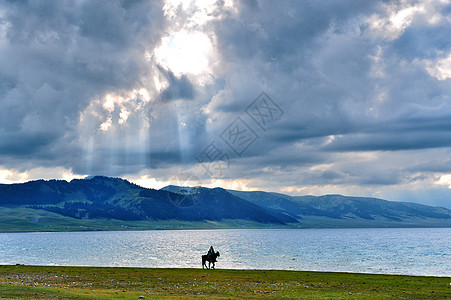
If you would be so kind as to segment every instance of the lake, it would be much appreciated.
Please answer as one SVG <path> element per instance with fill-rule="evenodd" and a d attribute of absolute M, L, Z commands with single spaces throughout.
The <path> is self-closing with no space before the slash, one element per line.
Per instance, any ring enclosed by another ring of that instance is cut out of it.
<path fill-rule="evenodd" d="M 274 269 L 394 274 L 438 276 L 451 276 L 451 228 L 379 229 L 339 229 L 209 230 L 139 231 L 99 232 L 8 233 L 0 233 L 0 264 L 101 266 L 195 268 L 201 268 L 200 256 L 206 253 L 211 244 L 221 254 L 216 268 L 247 269 Z"/>

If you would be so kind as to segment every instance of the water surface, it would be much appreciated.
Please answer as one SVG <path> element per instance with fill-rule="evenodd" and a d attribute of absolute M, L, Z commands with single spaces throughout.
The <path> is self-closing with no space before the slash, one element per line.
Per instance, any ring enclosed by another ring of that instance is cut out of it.
<path fill-rule="evenodd" d="M 327 229 L 247 230 L 186 230 L 164 231 L 94 232 L 18 233 L 0 233 L 0 264 L 59 265 L 98 266 L 155 267 L 196 268 L 201 267 L 200 256 L 206 253 L 211 244 L 221 253 L 217 268 L 306 270 L 393 274 L 444 276 L 451 276 L 451 228 L 435 228 L 433 229 Z"/>

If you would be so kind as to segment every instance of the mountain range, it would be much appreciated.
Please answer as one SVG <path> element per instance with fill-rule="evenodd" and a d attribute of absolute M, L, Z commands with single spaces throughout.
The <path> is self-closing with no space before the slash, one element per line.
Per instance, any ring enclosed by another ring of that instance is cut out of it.
<path fill-rule="evenodd" d="M 52 231 L 75 230 L 108 230 L 170 228 L 201 228 L 278 227 L 307 228 L 346 227 L 451 227 L 451 210 L 441 207 L 434 207 L 406 202 L 396 202 L 373 198 L 353 197 L 338 195 L 310 196 L 291 196 L 283 194 L 259 191 L 247 192 L 217 188 L 168 186 L 159 190 L 143 188 L 124 179 L 99 176 L 82 179 L 75 179 L 69 182 L 62 180 L 40 180 L 17 184 L 0 184 L 0 231 Z"/>

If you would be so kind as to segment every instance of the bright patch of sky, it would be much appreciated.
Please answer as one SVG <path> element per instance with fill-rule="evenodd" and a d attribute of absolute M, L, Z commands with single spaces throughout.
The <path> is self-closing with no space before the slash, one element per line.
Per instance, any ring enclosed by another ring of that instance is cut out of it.
<path fill-rule="evenodd" d="M 155 49 L 155 57 L 158 64 L 171 71 L 178 77 L 185 74 L 201 75 L 210 72 L 209 68 L 210 62 L 209 58 L 213 49 L 210 39 L 206 34 L 198 31 L 190 32 L 182 29 L 181 31 L 173 33 L 169 36 L 163 38 L 161 46 Z"/>

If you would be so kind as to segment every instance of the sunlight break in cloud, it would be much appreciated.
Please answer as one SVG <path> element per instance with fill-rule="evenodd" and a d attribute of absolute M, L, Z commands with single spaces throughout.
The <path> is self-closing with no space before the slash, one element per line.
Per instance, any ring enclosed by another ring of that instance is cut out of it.
<path fill-rule="evenodd" d="M 103 121 L 99 126 L 100 131 L 108 131 L 113 125 L 113 114 L 116 108 L 118 108 L 117 123 L 120 125 L 126 125 L 130 114 L 139 110 L 140 110 L 141 106 L 138 102 L 149 102 L 151 99 L 148 89 L 142 88 L 139 90 L 135 89 L 127 93 L 125 97 L 111 93 L 106 95 L 102 101 L 97 100 L 93 100 L 90 107 L 88 107 L 88 111 L 91 110 L 90 114 L 97 117 Z M 98 112 L 98 104 L 102 103 L 102 107 L 106 112 L 107 114 L 106 119 L 103 114 Z"/>
<path fill-rule="evenodd" d="M 210 62 L 209 58 L 213 49 L 210 39 L 206 34 L 198 31 L 190 32 L 186 30 L 181 30 L 181 31 L 173 33 L 169 36 L 162 39 L 162 45 L 155 50 L 155 58 L 164 68 L 172 71 L 178 77 L 184 74 L 202 75 L 202 74 L 210 72 L 209 68 Z"/>
<path fill-rule="evenodd" d="M 233 10 L 233 1 L 224 1 L 220 7 L 216 0 L 191 1 L 187 0 L 183 1 L 179 0 L 166 0 L 163 8 L 165 16 L 171 21 L 172 26 L 166 30 L 167 35 L 161 39 L 161 44 L 153 52 L 153 56 L 157 64 L 170 71 L 176 76 L 189 75 L 192 80 L 202 86 L 211 82 L 211 77 L 217 56 L 215 48 L 215 34 L 208 26 L 211 21 L 218 20 L 222 18 L 220 10 Z M 153 57 L 150 53 L 148 57 Z"/>

